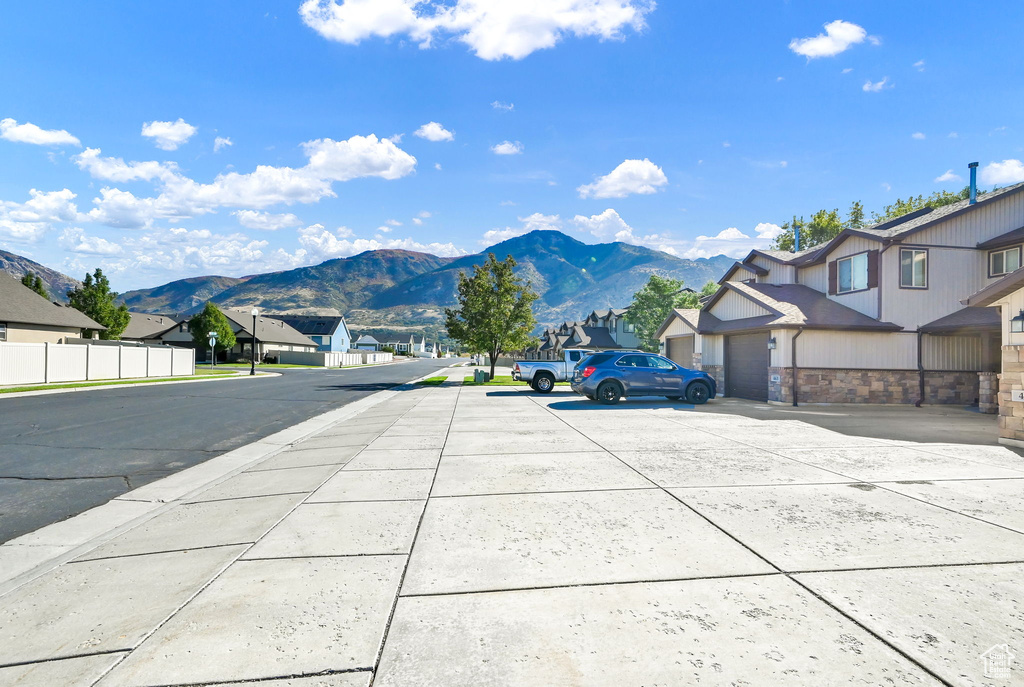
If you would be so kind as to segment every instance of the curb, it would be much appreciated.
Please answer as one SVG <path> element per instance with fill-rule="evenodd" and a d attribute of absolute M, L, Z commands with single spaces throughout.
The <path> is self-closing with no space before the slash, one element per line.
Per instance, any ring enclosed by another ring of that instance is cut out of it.
<path fill-rule="evenodd" d="M 415 382 L 440 374 L 439 370 L 379 392 L 306 420 L 253 443 L 248 444 L 166 477 L 123 494 L 106 503 L 63 521 L 49 525 L 0 545 L 0 597 L 17 588 L 181 503 L 185 499 L 240 473 L 255 464 L 333 425 L 352 418 L 402 392 L 419 388 Z"/>
<path fill-rule="evenodd" d="M 254 378 L 282 376 L 280 372 L 265 372 L 253 376 L 240 374 L 232 375 L 209 376 L 209 378 L 159 381 L 160 382 L 143 382 L 124 384 L 101 384 L 93 386 L 87 386 L 53 389 L 42 389 L 29 391 L 6 393 L 0 394 L 0 400 L 7 398 L 16 398 L 47 395 L 63 393 L 72 393 L 114 389 L 133 388 L 144 386 L 157 386 L 177 384 L 202 383 L 250 377 Z"/>

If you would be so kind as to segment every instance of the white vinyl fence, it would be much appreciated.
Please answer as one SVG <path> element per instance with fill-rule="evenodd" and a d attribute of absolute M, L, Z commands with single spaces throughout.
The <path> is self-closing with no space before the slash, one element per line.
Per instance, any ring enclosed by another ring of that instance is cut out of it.
<path fill-rule="evenodd" d="M 161 346 L 134 346 L 34 343 L 14 343 L 2 342 L 0 346 L 0 385 L 34 384 L 132 378 L 186 376 L 193 375 L 195 370 L 194 350 Z"/>
<path fill-rule="evenodd" d="M 346 353 L 338 352 L 315 352 L 281 351 L 277 352 L 279 362 L 283 364 L 304 365 L 330 367 L 338 367 L 368 364 L 379 364 L 392 361 L 394 355 L 387 353 L 353 350 Z"/>

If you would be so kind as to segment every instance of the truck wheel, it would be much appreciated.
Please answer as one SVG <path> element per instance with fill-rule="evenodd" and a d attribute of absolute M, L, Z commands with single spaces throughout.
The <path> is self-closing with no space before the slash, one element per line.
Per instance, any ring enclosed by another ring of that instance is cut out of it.
<path fill-rule="evenodd" d="M 689 403 L 697 405 L 706 403 L 710 397 L 710 388 L 706 383 L 699 381 L 695 381 L 686 389 L 686 399 Z"/>
<path fill-rule="evenodd" d="M 553 389 L 555 382 L 554 377 L 547 373 L 540 373 L 534 377 L 534 389 L 538 392 L 544 394 L 550 393 Z"/>
<path fill-rule="evenodd" d="M 615 382 L 605 382 L 600 385 L 597 390 L 597 398 L 600 403 L 606 405 L 613 405 L 618 403 L 622 396 L 622 391 L 620 386 Z"/>

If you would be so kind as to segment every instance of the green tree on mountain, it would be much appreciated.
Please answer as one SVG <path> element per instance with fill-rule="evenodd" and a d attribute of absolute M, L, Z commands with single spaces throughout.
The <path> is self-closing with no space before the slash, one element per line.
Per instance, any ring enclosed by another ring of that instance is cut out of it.
<path fill-rule="evenodd" d="M 460 271 L 458 281 L 458 307 L 445 309 L 447 330 L 450 337 L 462 343 L 470 353 L 487 353 L 490 357 L 490 374 L 493 379 L 497 358 L 504 352 L 525 349 L 533 342 L 532 331 L 536 324 L 531 304 L 539 297 L 532 289 L 529 281 L 523 280 L 514 273 L 516 260 L 510 255 L 503 261 L 498 261 L 493 253 L 489 253 L 485 263 L 474 267 L 473 274 L 469 276 Z"/>
<path fill-rule="evenodd" d="M 126 305 L 116 306 L 116 299 L 118 294 L 110 289 L 109 281 L 98 267 L 93 275 L 87 273 L 81 287 L 69 290 L 67 294 L 71 307 L 79 310 L 106 328 L 98 333 L 101 339 L 118 340 L 130 321 L 130 315 Z M 86 333 L 91 336 L 91 332 Z"/>
<path fill-rule="evenodd" d="M 659 349 L 659 341 L 654 335 L 675 308 L 699 308 L 699 297 L 716 292 L 719 285 L 711 281 L 704 286 L 699 294 L 684 290 L 684 281 L 651 274 L 647 283 L 634 295 L 626 317 L 627 322 L 634 325 L 640 349 L 656 353 Z"/>
<path fill-rule="evenodd" d="M 229 350 L 237 344 L 235 334 L 228 319 L 214 303 L 208 301 L 201 312 L 193 316 L 189 322 L 189 329 L 192 336 L 193 342 L 198 349 L 205 350 L 209 347 L 209 336 L 212 331 L 217 333 L 217 342 L 215 350 Z"/>
<path fill-rule="evenodd" d="M 21 283 L 25 286 L 49 301 L 49 295 L 41 278 L 39 275 L 32 272 L 27 272 L 21 279 Z"/>

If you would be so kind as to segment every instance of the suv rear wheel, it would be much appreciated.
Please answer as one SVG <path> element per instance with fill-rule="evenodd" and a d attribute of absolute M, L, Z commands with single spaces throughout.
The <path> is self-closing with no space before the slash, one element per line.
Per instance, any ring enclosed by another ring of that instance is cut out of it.
<path fill-rule="evenodd" d="M 597 390 L 597 400 L 602 404 L 609 405 L 613 405 L 618 403 L 622 396 L 622 388 L 615 382 L 605 382 L 600 385 Z"/>
<path fill-rule="evenodd" d="M 544 394 L 550 393 L 553 389 L 555 382 L 554 377 L 549 373 L 538 373 L 534 379 L 534 389 L 538 392 Z"/>

